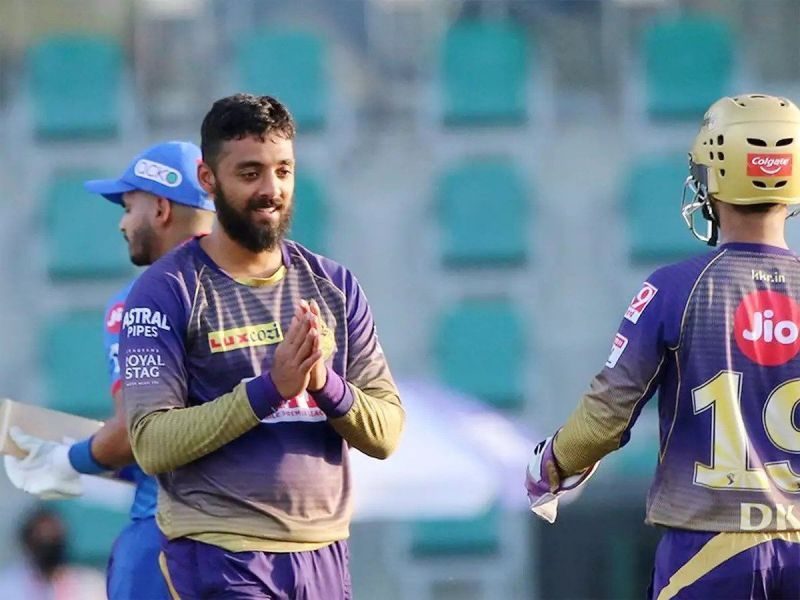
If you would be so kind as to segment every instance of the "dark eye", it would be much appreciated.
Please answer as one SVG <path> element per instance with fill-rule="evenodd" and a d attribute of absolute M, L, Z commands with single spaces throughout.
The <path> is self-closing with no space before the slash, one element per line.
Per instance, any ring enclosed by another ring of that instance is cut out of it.
<path fill-rule="evenodd" d="M 242 173 L 242 178 L 248 181 L 252 181 L 258 178 L 258 173 L 254 171 L 249 171 L 251 172 L 246 172 Z"/>
<path fill-rule="evenodd" d="M 284 178 L 287 177 L 292 174 L 292 170 L 288 168 L 285 167 L 278 170 L 277 173 L 280 178 Z"/>

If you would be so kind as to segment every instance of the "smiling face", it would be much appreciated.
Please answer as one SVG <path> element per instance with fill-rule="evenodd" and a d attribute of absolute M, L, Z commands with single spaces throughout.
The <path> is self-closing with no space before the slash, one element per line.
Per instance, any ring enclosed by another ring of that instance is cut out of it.
<path fill-rule="evenodd" d="M 229 237 L 250 251 L 256 253 L 274 249 L 286 235 L 290 226 L 293 208 L 294 176 L 294 153 L 292 140 L 274 135 L 261 138 L 254 136 L 224 142 L 213 174 L 214 178 L 213 190 L 219 223 Z"/>

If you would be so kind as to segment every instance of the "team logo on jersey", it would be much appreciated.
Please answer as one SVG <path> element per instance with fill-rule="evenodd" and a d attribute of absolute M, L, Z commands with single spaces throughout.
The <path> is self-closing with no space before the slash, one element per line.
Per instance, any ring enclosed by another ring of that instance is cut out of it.
<path fill-rule="evenodd" d="M 106 329 L 109 334 L 118 334 L 121 328 L 124 309 L 124 302 L 118 302 L 111 307 L 108 312 L 106 318 Z"/>
<path fill-rule="evenodd" d="M 795 357 L 800 351 L 800 306 L 790 296 L 774 291 L 762 290 L 749 293 L 742 301 L 734 313 L 734 335 L 738 346 L 742 353 L 757 364 L 765 366 L 776 366 L 784 364 Z"/>
<path fill-rule="evenodd" d="M 645 309 L 655 296 L 658 291 L 657 288 L 648 282 L 645 282 L 642 288 L 632 300 L 628 308 L 625 313 L 624 318 L 633 323 L 636 324 L 641 316 Z"/>
<path fill-rule="evenodd" d="M 328 327 L 324 320 L 319 319 L 319 329 L 320 335 L 319 342 L 323 360 L 326 361 L 333 355 L 336 349 L 336 344 L 333 330 Z"/>
<path fill-rule="evenodd" d="M 611 352 L 605 364 L 606 367 L 610 368 L 614 368 L 617 364 L 628 344 L 628 338 L 618 333 L 617 333 L 613 342 Z"/>
<path fill-rule="evenodd" d="M 265 423 L 290 422 L 314 422 L 325 421 L 327 418 L 323 411 L 319 408 L 314 400 L 307 392 L 303 393 L 282 403 L 275 412 L 261 420 Z"/>
<path fill-rule="evenodd" d="M 212 353 L 226 352 L 247 347 L 253 347 L 276 344 L 284 340 L 279 322 L 273 322 L 224 330 L 209 332 L 208 336 L 209 346 Z"/>
<path fill-rule="evenodd" d="M 788 176 L 792 175 L 792 161 L 793 157 L 791 153 L 784 153 L 780 154 L 774 153 L 765 154 L 759 153 L 748 153 L 747 158 L 747 176 L 765 176 L 769 177 Z"/>

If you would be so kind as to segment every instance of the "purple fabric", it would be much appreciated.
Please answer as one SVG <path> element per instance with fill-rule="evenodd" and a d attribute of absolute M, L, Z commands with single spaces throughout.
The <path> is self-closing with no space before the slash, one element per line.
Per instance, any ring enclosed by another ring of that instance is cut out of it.
<path fill-rule="evenodd" d="M 246 385 L 246 389 L 249 401 L 255 415 L 260 419 L 264 418 L 275 412 L 284 400 L 281 396 L 276 387 L 269 372 L 265 372 L 251 380 Z"/>
<path fill-rule="evenodd" d="M 268 599 L 275 600 L 351 600 L 352 594 L 349 570 L 349 549 L 346 541 L 340 541 L 314 551 L 285 553 L 249 552 L 230 552 L 218 547 L 186 538 L 171 540 L 162 539 L 162 547 L 171 581 L 181 600 L 213 598 L 223 600 Z"/>
<path fill-rule="evenodd" d="M 327 377 L 325 385 L 319 391 L 311 393 L 311 395 L 321 410 L 329 417 L 334 418 L 344 416 L 350 409 L 354 401 L 354 396 L 343 378 L 329 367 L 327 367 Z"/>
<path fill-rule="evenodd" d="M 681 600 L 695 599 L 704 600 L 720 598 L 735 599 L 800 598 L 800 545 L 778 540 L 771 540 L 734 556 L 678 592 L 673 598 Z M 667 529 L 657 548 L 653 576 L 648 594 L 648 599 L 655 600 L 674 574 L 697 554 L 709 540 L 720 534 L 714 533 Z M 734 536 L 740 534 L 732 532 L 721 534 Z"/>
<path fill-rule="evenodd" d="M 532 504 L 536 502 L 541 497 L 558 491 L 558 486 L 551 488 L 549 474 L 549 465 L 557 465 L 553 450 L 553 438 L 551 437 L 538 443 L 533 452 L 534 457 L 539 457 L 538 465 L 532 463 L 530 466 L 538 466 L 533 473 L 530 468 L 526 470 L 525 484 L 529 499 Z"/>

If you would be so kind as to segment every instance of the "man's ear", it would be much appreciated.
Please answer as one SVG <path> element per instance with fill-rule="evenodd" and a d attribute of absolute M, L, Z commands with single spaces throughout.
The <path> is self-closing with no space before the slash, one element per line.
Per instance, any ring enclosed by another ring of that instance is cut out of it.
<path fill-rule="evenodd" d="M 171 222 L 172 216 L 172 204 L 167 198 L 160 196 L 156 196 L 156 206 L 155 223 L 163 227 L 167 226 Z"/>
<path fill-rule="evenodd" d="M 210 166 L 205 162 L 202 161 L 198 163 L 198 180 L 203 190 L 208 194 L 213 196 L 214 190 L 216 185 L 214 172 Z"/>

